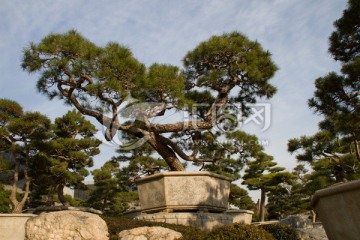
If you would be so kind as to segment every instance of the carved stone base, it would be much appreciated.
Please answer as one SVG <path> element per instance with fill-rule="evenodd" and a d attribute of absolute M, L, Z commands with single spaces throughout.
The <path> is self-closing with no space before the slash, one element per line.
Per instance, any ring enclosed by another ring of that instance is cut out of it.
<path fill-rule="evenodd" d="M 191 212 L 185 212 L 165 213 L 161 213 L 147 214 L 142 214 L 134 218 L 136 219 L 153 222 L 161 222 L 165 223 L 197 227 L 207 231 L 211 231 L 215 227 L 231 224 L 233 220 L 232 217 L 226 214 L 218 213 Z"/>
<path fill-rule="evenodd" d="M 215 227 L 221 226 L 234 223 L 240 223 L 251 224 L 253 212 L 245 210 L 230 210 L 223 213 L 212 213 L 200 211 L 198 212 L 177 212 L 169 213 L 163 212 L 155 213 L 151 214 L 143 213 L 139 210 L 130 211 L 125 214 L 127 218 L 140 220 L 154 222 L 160 222 L 174 224 L 197 227 L 207 231 L 211 231 Z"/>
<path fill-rule="evenodd" d="M 201 211 L 216 212 L 223 212 L 227 210 L 231 179 L 214 173 L 203 171 L 195 171 L 193 172 L 170 172 L 155 174 L 151 176 L 142 178 L 136 182 L 138 187 L 141 208 L 142 212 L 153 213 L 165 211 L 170 212 L 185 212 L 203 210 Z"/>

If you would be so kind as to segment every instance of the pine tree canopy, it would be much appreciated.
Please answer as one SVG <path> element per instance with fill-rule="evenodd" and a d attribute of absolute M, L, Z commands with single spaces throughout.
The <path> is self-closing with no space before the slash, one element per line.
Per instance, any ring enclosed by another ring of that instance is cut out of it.
<path fill-rule="evenodd" d="M 51 34 L 42 39 L 39 43 L 31 43 L 24 51 L 22 63 L 23 69 L 29 72 L 36 72 L 40 74 L 37 84 L 38 90 L 52 99 L 57 97 L 74 106 L 83 114 L 94 117 L 106 128 L 105 135 L 107 140 L 111 140 L 118 130 L 140 139 L 145 138 L 152 148 L 159 153 L 172 170 L 185 170 L 179 158 L 186 161 L 205 161 L 198 158 L 196 151 L 189 155 L 180 148 L 177 141 L 164 134 L 182 132 L 190 136 L 202 131 L 208 131 L 216 126 L 216 115 L 222 110 L 224 106 L 238 104 L 244 116 L 249 113 L 249 104 L 253 104 L 261 97 L 270 98 L 275 94 L 276 88 L 268 82 L 274 75 L 277 69 L 271 58 L 270 52 L 263 50 L 258 42 L 250 40 L 242 34 L 234 32 L 212 37 L 208 40 L 200 43 L 196 48 L 186 54 L 183 60 L 184 65 L 183 69 L 172 65 L 155 63 L 147 67 L 136 59 L 128 48 L 117 43 L 111 42 L 104 46 L 98 46 L 85 38 L 73 29 L 65 34 Z M 154 122 L 155 118 L 165 116 L 171 110 L 184 112 L 194 119 L 190 120 L 182 119 L 175 123 Z"/>

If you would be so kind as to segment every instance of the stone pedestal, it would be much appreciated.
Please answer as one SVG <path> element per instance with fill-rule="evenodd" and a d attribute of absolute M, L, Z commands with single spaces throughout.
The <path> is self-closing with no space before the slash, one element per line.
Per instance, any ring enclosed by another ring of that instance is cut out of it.
<path fill-rule="evenodd" d="M 360 233 L 360 206 L 359 202 L 360 196 L 360 180 L 357 180 L 346 183 L 335 185 L 331 187 L 317 191 L 316 191 L 312 201 L 312 205 L 317 211 L 327 235 L 330 240 L 350 240 L 359 239 Z"/>
<path fill-rule="evenodd" d="M 200 228 L 206 231 L 211 231 L 215 227 L 231 224 L 233 223 L 233 218 L 225 213 L 219 213 L 197 212 L 179 212 L 169 213 L 159 212 L 161 213 L 147 214 L 141 214 L 134 218 L 140 220 L 154 222 L 160 222 L 188 226 L 192 226 Z"/>
<path fill-rule="evenodd" d="M 254 213 L 253 211 L 246 210 L 242 210 L 240 209 L 238 210 L 230 210 L 226 211 L 226 214 L 232 217 L 232 222 L 234 223 L 238 223 L 251 224 L 252 222 L 252 217 Z"/>
<path fill-rule="evenodd" d="M 154 222 L 160 222 L 173 224 L 177 224 L 187 226 L 194 226 L 202 229 L 206 231 L 211 231 L 215 227 L 217 227 L 234 223 L 238 223 L 251 224 L 253 212 L 246 210 L 229 210 L 225 212 L 221 213 L 197 212 L 176 212 L 170 213 L 162 212 L 149 214 L 147 213 L 142 213 L 141 210 L 133 210 L 124 214 L 127 218 L 140 220 Z"/>
<path fill-rule="evenodd" d="M 168 172 L 156 174 L 141 179 L 136 182 L 138 187 L 141 209 L 142 212 L 149 213 L 153 213 L 162 211 L 171 212 L 197 211 L 218 212 L 223 212 L 227 210 L 231 179 L 214 173 L 203 171 L 197 171 L 195 172 Z"/>
<path fill-rule="evenodd" d="M 198 227 L 204 230 L 209 231 L 216 227 L 239 222 L 250 224 L 253 212 L 244 210 L 227 211 L 231 179 L 214 173 L 203 171 L 196 171 L 192 172 L 165 172 L 142 178 L 136 181 L 138 188 L 141 209 L 127 212 L 126 217 L 145 221 L 160 222 Z"/>

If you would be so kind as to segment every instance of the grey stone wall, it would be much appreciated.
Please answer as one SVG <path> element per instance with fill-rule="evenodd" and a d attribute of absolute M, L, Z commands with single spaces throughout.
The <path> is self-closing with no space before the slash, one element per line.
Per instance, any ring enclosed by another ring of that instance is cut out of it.
<path fill-rule="evenodd" d="M 30 214 L 0 214 L 0 240 L 23 240 L 25 237 L 25 224 L 28 219 L 36 216 L 38 215 Z"/>

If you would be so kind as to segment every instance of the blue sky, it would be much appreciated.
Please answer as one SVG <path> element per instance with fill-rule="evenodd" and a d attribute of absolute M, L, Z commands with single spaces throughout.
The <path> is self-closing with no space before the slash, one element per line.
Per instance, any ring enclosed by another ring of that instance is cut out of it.
<path fill-rule="evenodd" d="M 261 139 L 267 141 L 266 152 L 274 156 L 279 165 L 287 167 L 290 171 L 296 164 L 295 158 L 286 151 L 287 139 L 316 133 L 319 116 L 314 115 L 307 105 L 307 101 L 314 93 L 314 80 L 330 72 L 339 70 L 339 64 L 333 60 L 328 52 L 328 37 L 334 29 L 333 22 L 340 17 L 346 6 L 346 0 L 199 0 L 154 0 L 146 1 L 134 0 L 130 1 L 120 0 L 97 1 L 93 0 L 46 0 L 10 1 L 0 0 L 0 98 L 8 98 L 19 102 L 26 110 L 39 111 L 53 119 L 65 113 L 67 109 L 60 100 L 49 101 L 46 97 L 36 92 L 36 74 L 29 75 L 21 70 L 20 65 L 23 49 L 31 42 L 38 42 L 49 33 L 62 33 L 74 28 L 91 41 L 101 46 L 111 41 L 120 43 L 130 48 L 135 56 L 148 66 L 155 62 L 173 64 L 181 67 L 181 59 L 200 42 L 206 40 L 211 36 L 233 31 L 238 31 L 261 43 L 264 48 L 270 51 L 279 70 L 271 82 L 278 88 L 278 92 L 269 102 L 271 106 L 271 124 L 269 129 L 263 132 L 255 128 L 249 129 Z M 97 168 L 114 153 L 114 146 L 104 145 L 102 154 L 95 158 Z"/>

